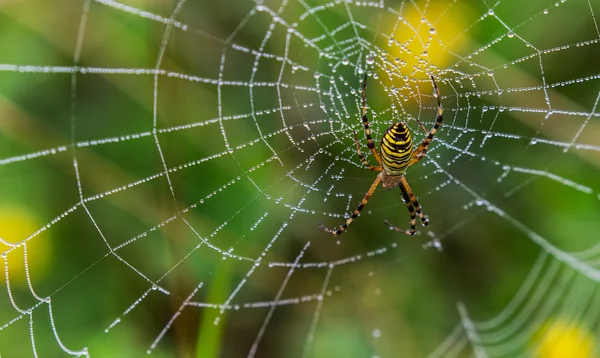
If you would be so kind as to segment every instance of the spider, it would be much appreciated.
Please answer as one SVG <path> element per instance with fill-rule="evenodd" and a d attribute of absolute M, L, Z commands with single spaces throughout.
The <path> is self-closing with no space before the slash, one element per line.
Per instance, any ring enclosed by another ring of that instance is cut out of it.
<path fill-rule="evenodd" d="M 431 77 L 437 101 L 437 112 L 436 121 L 432 129 L 428 132 L 419 121 L 419 125 L 425 131 L 426 136 L 418 147 L 414 150 L 410 131 L 405 123 L 401 121 L 395 123 L 386 130 L 381 141 L 379 153 L 375 148 L 367 116 L 366 95 L 367 75 L 365 75 L 362 87 L 362 118 L 368 147 L 380 166 L 373 166 L 365 158 L 361 152 L 356 132 L 354 133 L 357 155 L 367 169 L 379 173 L 368 191 L 358 206 L 344 224 L 336 230 L 323 227 L 323 223 L 319 223 L 319 227 L 323 230 L 334 235 L 341 235 L 365 207 L 377 187 L 381 182 L 385 189 L 390 190 L 398 186 L 410 215 L 410 230 L 403 230 L 385 221 L 385 224 L 394 230 L 409 235 L 414 235 L 416 231 L 416 216 L 418 215 L 423 225 L 428 226 L 429 222 L 422 212 L 420 204 L 405 178 L 406 169 L 420 160 L 426 155 L 428 147 L 443 121 L 443 110 L 440 98 L 440 92 L 432 75 Z"/>

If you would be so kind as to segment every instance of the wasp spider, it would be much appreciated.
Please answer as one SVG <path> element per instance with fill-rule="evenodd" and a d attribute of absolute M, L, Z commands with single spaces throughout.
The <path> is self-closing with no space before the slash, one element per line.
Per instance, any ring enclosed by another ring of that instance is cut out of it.
<path fill-rule="evenodd" d="M 375 149 L 367 116 L 366 98 L 367 76 L 365 75 L 362 88 L 362 118 L 368 147 L 380 166 L 373 166 L 366 160 L 360 150 L 357 136 L 354 131 L 357 155 L 366 168 L 379 173 L 368 191 L 358 206 L 344 224 L 336 230 L 326 228 L 320 223 L 319 225 L 321 229 L 334 235 L 339 235 L 346 231 L 347 227 L 353 222 L 367 204 L 373 193 L 381 182 L 385 189 L 390 190 L 398 186 L 411 217 L 409 230 L 404 230 L 385 222 L 392 229 L 410 235 L 414 235 L 416 231 L 416 216 L 418 215 L 423 225 L 427 227 L 428 221 L 422 212 L 421 207 L 415 195 L 411 189 L 405 177 L 406 169 L 420 160 L 426 155 L 428 147 L 441 124 L 443 119 L 443 111 L 440 98 L 440 93 L 433 76 L 431 77 L 437 100 L 437 112 L 436 121 L 433 127 L 429 132 L 418 122 L 427 135 L 414 151 L 410 130 L 404 122 L 396 122 L 386 130 L 381 141 L 379 152 Z"/>

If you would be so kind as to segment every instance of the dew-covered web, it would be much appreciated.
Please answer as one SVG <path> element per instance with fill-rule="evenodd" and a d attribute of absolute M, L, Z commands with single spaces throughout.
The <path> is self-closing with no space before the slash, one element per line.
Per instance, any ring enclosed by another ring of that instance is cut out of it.
<path fill-rule="evenodd" d="M 0 176 L 41 186 L 29 207 L 46 207 L 43 225 L 15 242 L 2 238 L 5 287 L 1 301 L 0 354 L 10 356 L 93 356 L 186 355 L 216 344 L 221 356 L 516 357 L 542 350 L 545 338 L 566 327 L 587 332 L 574 341 L 600 356 L 600 343 L 588 337 L 600 336 L 600 250 L 597 219 L 600 200 L 600 91 L 598 4 L 590 0 L 488 1 L 310 2 L 305 0 L 149 3 L 136 1 L 86 0 L 43 5 L 33 21 L 23 15 L 28 5 L 16 3 L 0 10 L 42 34 L 59 21 L 71 30 L 46 40 L 62 51 L 60 56 L 1 56 L 0 80 L 22 85 L 31 82 L 26 95 L 40 100 L 43 110 L 35 114 L 3 98 L 0 130 L 9 136 L 13 127 L 26 127 L 17 143 L 3 146 Z M 445 119 L 423 160 L 408 169 L 407 177 L 431 223 L 428 228 L 418 225 L 414 238 L 387 229 L 383 220 L 408 229 L 409 215 L 398 191 L 378 190 L 360 216 L 339 238 L 319 230 L 317 223 L 336 228 L 351 214 L 375 177 L 357 158 L 352 131 L 356 131 L 367 160 L 376 163 L 367 146 L 360 117 L 361 83 L 368 74 L 368 113 L 376 143 L 391 123 L 405 120 L 418 143 L 425 136 L 417 121 L 430 129 L 435 122 L 436 102 L 430 76 L 437 78 Z M 28 250 L 48 239 L 53 263 L 42 268 Z M 15 189 L 5 184 L 3 194 Z"/>

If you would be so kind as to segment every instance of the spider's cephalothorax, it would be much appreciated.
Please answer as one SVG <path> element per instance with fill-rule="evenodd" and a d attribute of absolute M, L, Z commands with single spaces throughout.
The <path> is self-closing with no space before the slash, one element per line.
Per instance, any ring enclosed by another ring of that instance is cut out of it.
<path fill-rule="evenodd" d="M 392 189 L 398 186 L 411 217 L 409 230 L 404 230 L 385 222 L 390 228 L 408 235 L 414 235 L 416 231 L 416 216 L 418 215 L 424 226 L 428 226 L 428 221 L 425 217 L 417 200 L 404 175 L 407 168 L 416 163 L 426 155 L 428 147 L 441 124 L 443 119 L 443 111 L 440 98 L 440 93 L 433 76 L 431 77 L 434 88 L 438 106 L 435 125 L 428 132 L 419 121 L 420 127 L 425 131 L 426 136 L 417 148 L 413 151 L 412 139 L 411 134 L 406 124 L 402 122 L 397 122 L 387 129 L 382 138 L 380 146 L 380 155 L 375 148 L 367 116 L 366 98 L 367 76 L 365 75 L 362 91 L 362 120 L 367 140 L 367 145 L 380 166 L 372 166 L 362 155 L 356 134 L 354 132 L 357 153 L 362 163 L 371 171 L 380 172 L 361 202 L 344 224 L 336 230 L 329 229 L 320 224 L 321 229 L 334 235 L 339 235 L 344 232 L 367 204 L 374 191 L 380 183 L 386 189 Z"/>

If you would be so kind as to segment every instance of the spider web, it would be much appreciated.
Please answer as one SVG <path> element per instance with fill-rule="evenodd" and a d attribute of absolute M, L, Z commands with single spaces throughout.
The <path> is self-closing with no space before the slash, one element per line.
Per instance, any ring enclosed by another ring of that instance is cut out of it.
<path fill-rule="evenodd" d="M 22 52 L 6 51 L 0 56 L 0 80 L 3 84 L 0 166 L 3 198 L 39 212 L 40 226 L 16 240 L 2 237 L 5 283 L 0 312 L 0 354 L 8 356 L 183 356 L 339 356 L 518 357 L 540 351 L 555 329 L 585 330 L 592 337 L 600 335 L 598 214 L 600 195 L 599 72 L 600 36 L 596 15 L 600 8 L 590 0 L 466 2 L 243 1 L 214 3 L 87 0 L 80 2 L 3 4 L 3 17 L 27 29 L 5 41 L 18 41 Z M 375 163 L 365 144 L 360 117 L 360 85 L 368 73 L 368 111 L 374 138 L 380 138 L 392 121 L 405 120 L 418 142 L 425 137 L 417 121 L 430 129 L 435 120 L 436 103 L 429 75 L 436 76 L 446 117 L 424 160 L 409 169 L 406 176 L 431 223 L 412 238 L 386 229 L 383 220 L 408 228 L 408 214 L 398 191 L 379 190 L 347 233 L 337 238 L 318 230 L 317 222 L 336 228 L 350 215 L 374 178 L 356 157 L 352 131 L 356 131 L 367 159 Z M 581 335 L 574 346 L 589 346 L 591 356 L 600 356 L 600 343 Z M 31 252 L 39 244 L 51 247 L 49 260 Z"/>

